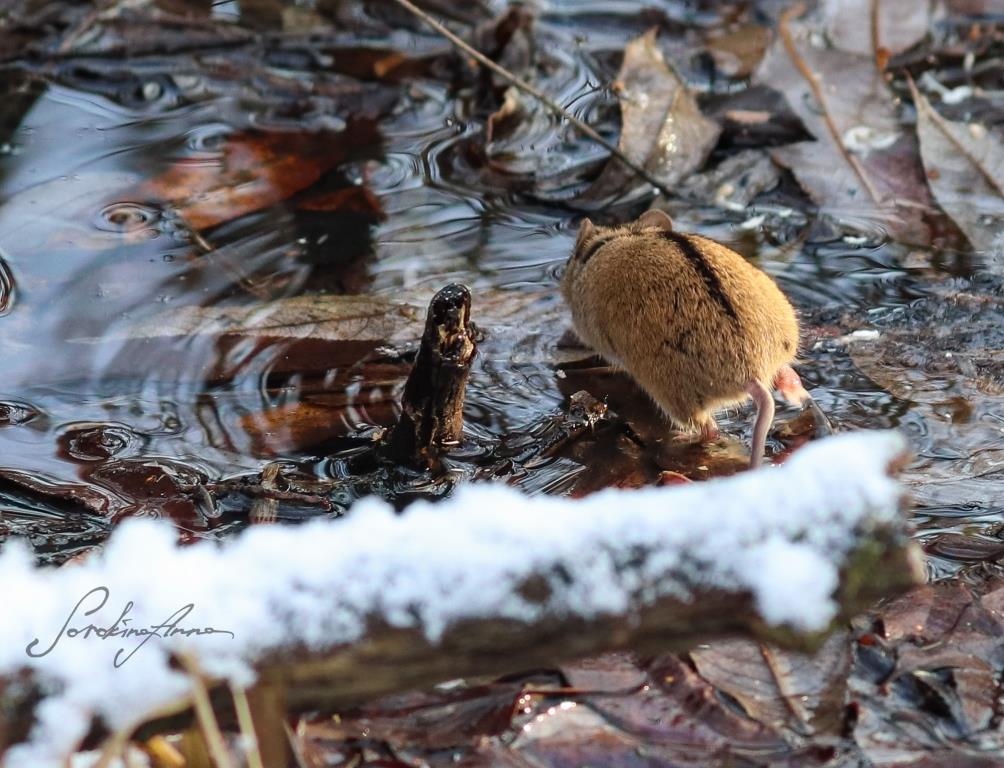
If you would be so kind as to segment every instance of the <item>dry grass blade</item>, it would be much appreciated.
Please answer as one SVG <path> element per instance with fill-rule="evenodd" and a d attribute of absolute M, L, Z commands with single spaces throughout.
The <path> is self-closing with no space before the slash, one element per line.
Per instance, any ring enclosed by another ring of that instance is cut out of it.
<path fill-rule="evenodd" d="M 250 706 L 245 689 L 231 684 L 231 690 L 240 731 L 245 743 L 246 756 L 248 768 L 264 768 Z"/>
<path fill-rule="evenodd" d="M 191 657 L 180 653 L 176 655 L 181 664 L 191 677 L 193 689 L 192 694 L 193 703 L 198 723 L 216 768 L 235 768 L 220 727 L 213 710 L 206 681 L 199 668 L 197 661 Z"/>

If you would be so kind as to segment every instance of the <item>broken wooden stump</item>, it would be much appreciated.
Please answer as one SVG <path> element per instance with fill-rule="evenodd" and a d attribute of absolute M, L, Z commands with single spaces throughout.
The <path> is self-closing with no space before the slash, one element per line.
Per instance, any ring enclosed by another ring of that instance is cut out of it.
<path fill-rule="evenodd" d="M 438 291 L 430 303 L 420 349 L 403 393 L 401 415 L 388 440 L 388 455 L 394 462 L 415 468 L 430 468 L 436 466 L 441 450 L 459 443 L 463 428 L 463 408 L 466 385 L 477 347 L 475 330 L 470 321 L 471 296 L 468 288 L 458 284 L 451 284 Z"/>

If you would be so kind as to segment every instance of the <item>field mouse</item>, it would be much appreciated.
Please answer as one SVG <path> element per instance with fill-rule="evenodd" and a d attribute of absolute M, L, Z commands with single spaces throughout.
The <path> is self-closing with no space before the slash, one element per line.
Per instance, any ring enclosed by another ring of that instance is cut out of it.
<path fill-rule="evenodd" d="M 729 248 L 705 237 L 675 232 L 669 215 L 653 208 L 627 226 L 599 227 L 584 219 L 560 285 L 579 337 L 612 363 L 626 370 L 680 429 L 699 433 L 703 441 L 718 438 L 714 411 L 752 399 L 757 406 L 750 465 L 753 469 L 762 463 L 767 433 L 774 416 L 773 387 L 793 404 L 812 407 L 817 420 L 824 419 L 790 365 L 798 352 L 799 328 L 794 309 L 772 279 Z"/>

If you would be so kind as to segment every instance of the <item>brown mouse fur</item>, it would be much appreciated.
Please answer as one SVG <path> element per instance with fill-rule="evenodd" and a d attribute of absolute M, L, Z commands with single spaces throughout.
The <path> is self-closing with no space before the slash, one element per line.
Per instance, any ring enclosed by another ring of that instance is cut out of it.
<path fill-rule="evenodd" d="M 674 232 L 668 215 L 652 209 L 636 221 L 620 227 L 598 227 L 584 219 L 560 286 L 579 336 L 610 361 L 624 368 L 682 430 L 699 430 L 705 439 L 718 436 L 713 412 L 753 397 L 759 408 L 751 465 L 758 466 L 773 411 L 772 386 L 779 385 L 786 396 L 799 403 L 808 397 L 789 365 L 796 356 L 800 332 L 794 309 L 772 279 L 729 248 L 704 237 Z"/>

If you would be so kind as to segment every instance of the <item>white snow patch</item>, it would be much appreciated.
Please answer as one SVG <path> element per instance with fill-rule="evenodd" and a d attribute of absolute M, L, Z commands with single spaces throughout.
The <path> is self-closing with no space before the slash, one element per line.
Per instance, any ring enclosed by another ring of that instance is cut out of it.
<path fill-rule="evenodd" d="M 248 685 L 256 658 L 298 642 L 320 649 L 359 638 L 368 612 L 378 610 L 391 625 L 420 628 L 432 642 L 459 619 L 493 616 L 532 621 L 544 616 L 615 614 L 670 594 L 684 599 L 703 587 L 751 591 L 766 621 L 808 630 L 821 629 L 834 617 L 838 569 L 860 530 L 898 521 L 900 486 L 886 475 L 886 466 L 906 447 L 902 437 L 890 431 L 843 435 L 806 447 L 780 467 L 692 485 L 629 491 L 610 489 L 581 500 L 525 496 L 506 485 L 466 485 L 442 503 L 416 502 L 401 516 L 375 497 L 359 501 L 344 520 L 314 521 L 297 527 L 259 526 L 221 545 L 209 542 L 178 548 L 170 524 L 132 519 L 120 525 L 99 557 L 57 570 L 36 568 L 27 549 L 16 541 L 0 554 L 0 581 L 5 587 L 4 621 L 0 622 L 0 676 L 29 667 L 53 692 L 38 708 L 39 721 L 29 742 L 9 750 L 5 766 L 58 766 L 86 731 L 93 714 L 116 730 L 189 692 L 189 679 L 167 665 L 170 649 L 196 654 L 206 673 Z M 545 607 L 523 600 L 512 588 L 528 576 L 558 562 L 572 579 L 551 581 L 552 595 Z M 98 637 L 88 628 L 162 628 L 140 647 L 137 637 Z M 616 575 L 619 566 L 633 561 L 638 549 L 653 550 L 631 583 Z M 176 626 L 186 630 L 213 628 L 227 633 L 164 637 L 164 624 L 181 614 Z M 650 590 L 639 598 L 634 589 L 644 582 Z"/>

